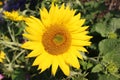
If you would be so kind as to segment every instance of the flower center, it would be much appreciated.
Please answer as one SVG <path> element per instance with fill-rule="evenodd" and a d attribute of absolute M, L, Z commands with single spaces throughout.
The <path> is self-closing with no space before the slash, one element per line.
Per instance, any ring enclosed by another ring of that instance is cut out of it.
<path fill-rule="evenodd" d="M 65 39 L 64 40 L 64 35 L 60 34 L 56 34 L 53 39 L 53 43 L 56 43 L 54 44 L 59 45 L 63 43 Z"/>
<path fill-rule="evenodd" d="M 42 37 L 42 43 L 44 47 L 47 52 L 53 55 L 58 55 L 63 53 L 67 51 L 69 48 L 71 44 L 71 36 L 69 32 L 66 28 L 62 27 L 59 27 L 53 26 L 49 28 L 44 32 L 44 33 Z"/>

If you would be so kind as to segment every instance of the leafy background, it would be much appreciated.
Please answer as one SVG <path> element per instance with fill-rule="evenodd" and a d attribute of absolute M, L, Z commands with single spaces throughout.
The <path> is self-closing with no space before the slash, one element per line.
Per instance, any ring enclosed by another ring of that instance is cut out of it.
<path fill-rule="evenodd" d="M 0 63 L 0 73 L 5 76 L 3 80 L 120 80 L 120 29 L 120 1 L 118 0 L 0 0 L 0 2 L 4 2 L 0 6 L 1 6 L 0 13 L 0 50 L 4 50 L 7 56 L 3 63 Z M 80 70 L 77 70 L 73 68 L 71 68 L 71 75 L 67 77 L 67 76 L 64 75 L 60 69 L 58 69 L 56 76 L 52 76 L 49 69 L 44 72 L 40 74 L 39 75 L 39 71 L 37 71 L 37 67 L 33 67 L 31 66 L 34 59 L 33 58 L 29 59 L 24 58 L 30 51 L 25 50 L 21 48 L 20 47 L 21 44 L 25 42 L 25 40 L 22 36 L 23 30 L 25 26 L 24 22 L 23 21 L 17 22 L 6 19 L 2 13 L 2 12 L 6 10 L 6 11 L 19 10 L 20 13 L 26 16 L 32 15 L 38 17 L 40 16 L 38 12 L 40 10 L 38 9 L 45 5 L 48 10 L 52 1 L 55 1 L 56 4 L 60 5 L 64 3 L 71 6 L 71 8 L 76 9 L 76 13 L 81 13 L 83 18 L 87 19 L 85 25 L 89 25 L 89 35 L 92 35 L 93 37 L 91 40 L 92 44 L 90 47 L 86 47 L 89 53 L 90 54 L 83 55 L 85 59 L 83 61 L 79 60 L 81 66 Z"/>

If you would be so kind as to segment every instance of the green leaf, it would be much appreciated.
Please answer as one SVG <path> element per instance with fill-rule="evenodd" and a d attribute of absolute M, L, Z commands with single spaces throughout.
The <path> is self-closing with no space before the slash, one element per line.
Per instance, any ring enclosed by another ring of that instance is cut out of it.
<path fill-rule="evenodd" d="M 97 23 L 95 26 L 95 28 L 96 32 L 100 33 L 102 37 L 104 37 L 108 36 L 109 32 L 110 31 L 107 31 L 106 23 Z"/>
<path fill-rule="evenodd" d="M 25 76 L 25 72 L 21 69 L 17 69 L 17 71 L 16 69 L 12 75 L 12 80 L 26 80 Z"/>
<path fill-rule="evenodd" d="M 120 18 L 112 18 L 110 22 L 109 23 L 105 21 L 103 22 L 97 23 L 95 26 L 95 28 L 96 32 L 100 33 L 102 37 L 115 38 L 117 38 L 117 36 L 116 32 L 119 28 L 120 30 Z"/>
<path fill-rule="evenodd" d="M 92 63 L 88 62 L 87 67 L 87 69 L 89 69 L 94 65 Z"/>
<path fill-rule="evenodd" d="M 99 72 L 103 70 L 103 66 L 101 64 L 97 64 L 92 70 L 92 72 L 95 72 L 93 73 L 98 72 Z"/>
<path fill-rule="evenodd" d="M 108 38 L 114 38 L 119 36 L 116 34 L 120 34 L 120 30 L 119 32 L 120 28 L 120 18 L 112 18 L 109 24 L 109 26 L 111 30 L 110 35 L 109 33 Z"/>
<path fill-rule="evenodd" d="M 119 66 L 120 69 L 120 44 L 118 44 L 114 49 L 110 51 L 104 56 L 103 55 L 103 60 L 104 62 L 108 62 L 109 64 L 110 61 L 113 62 L 118 66 Z"/>
<path fill-rule="evenodd" d="M 99 76 L 98 80 L 118 80 L 120 79 L 110 74 L 100 74 L 97 76 Z"/>
<path fill-rule="evenodd" d="M 112 18 L 109 26 L 113 29 L 112 30 L 116 31 L 114 30 L 119 29 L 120 29 L 120 18 Z"/>
<path fill-rule="evenodd" d="M 87 70 L 93 66 L 93 64 L 89 62 L 83 61 L 80 62 L 84 70 Z"/>
<path fill-rule="evenodd" d="M 120 45 L 120 39 L 104 39 L 106 40 L 102 40 L 99 44 L 100 55 L 106 55 L 106 54 L 111 52 L 111 51 L 115 49 L 119 50 L 120 46 L 117 45 Z"/>
<path fill-rule="evenodd" d="M 101 41 L 99 45 L 100 54 L 104 57 L 102 57 L 102 62 L 105 63 L 106 63 L 106 67 L 108 71 L 108 72 L 113 73 L 117 73 L 119 68 L 120 68 L 120 39 L 106 39 L 102 41 Z"/>

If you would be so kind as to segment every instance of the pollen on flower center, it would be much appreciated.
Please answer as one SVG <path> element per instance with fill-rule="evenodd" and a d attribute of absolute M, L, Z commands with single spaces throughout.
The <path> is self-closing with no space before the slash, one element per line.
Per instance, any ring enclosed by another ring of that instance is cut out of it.
<path fill-rule="evenodd" d="M 59 27 L 53 26 L 49 28 L 48 28 L 44 33 L 42 37 L 42 43 L 46 51 L 51 54 L 56 55 L 61 54 L 67 51 L 69 48 L 71 44 L 71 36 L 69 32 L 66 28 L 62 27 Z"/>

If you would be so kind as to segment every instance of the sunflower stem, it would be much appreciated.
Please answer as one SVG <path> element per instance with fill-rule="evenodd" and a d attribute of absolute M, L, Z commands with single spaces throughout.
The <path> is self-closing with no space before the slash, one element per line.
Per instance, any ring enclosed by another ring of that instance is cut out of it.
<path fill-rule="evenodd" d="M 11 62 L 12 63 L 20 57 L 25 51 L 26 50 L 23 50 L 14 58 L 13 59 Z"/>
<path fill-rule="evenodd" d="M 11 25 L 15 22 L 10 22 L 8 26 L 7 24 L 8 31 L 13 42 L 15 42 L 15 38 L 14 35 L 15 37 L 14 31 L 10 28 L 12 28 Z"/>
<path fill-rule="evenodd" d="M 6 60 L 7 60 L 9 64 L 10 62 L 10 58 L 9 60 L 8 56 L 6 56 Z"/>
<path fill-rule="evenodd" d="M 11 42 L 5 41 L 0 40 L 0 45 L 1 43 L 7 45 L 12 45 L 20 47 L 22 45 L 20 44 L 15 42 Z"/>

